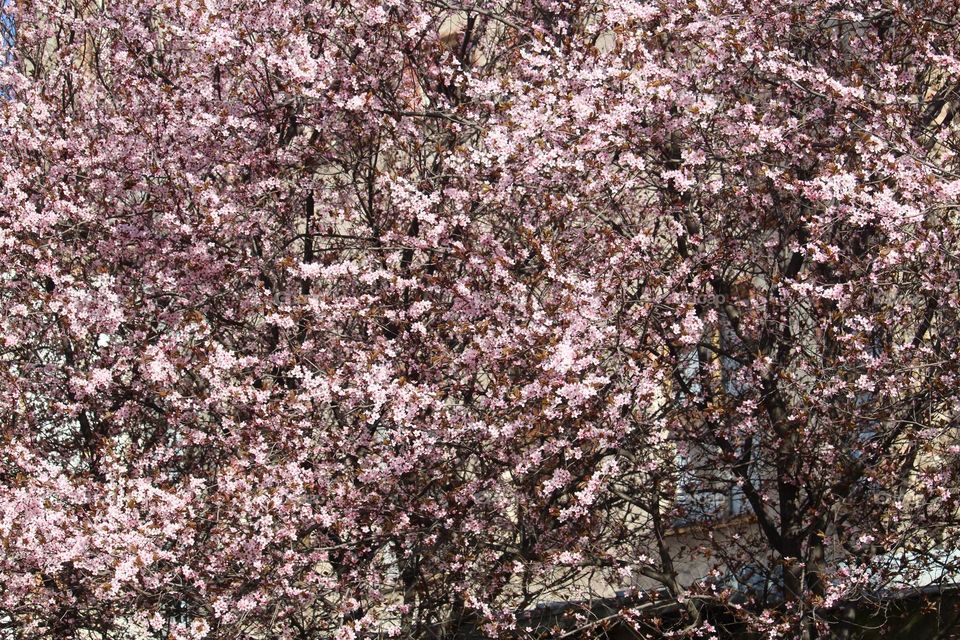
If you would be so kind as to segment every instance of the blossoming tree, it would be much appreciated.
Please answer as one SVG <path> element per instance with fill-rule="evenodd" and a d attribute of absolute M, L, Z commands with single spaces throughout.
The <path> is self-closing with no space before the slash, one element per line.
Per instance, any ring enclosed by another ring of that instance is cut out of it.
<path fill-rule="evenodd" d="M 648 582 L 683 607 L 676 624 L 692 634 L 713 634 L 710 610 L 760 632 L 816 637 L 840 605 L 957 572 L 950 550 L 958 506 L 958 164 L 954 118 L 960 74 L 955 0 L 859 1 L 405 0 L 204 0 L 19 0 L 7 6 L 18 26 L 10 64 L 0 70 L 9 97 L 0 104 L 0 544 L 0 625 L 11 638 L 263 638 L 520 636 L 542 632 L 518 622 L 517 612 L 547 600 L 574 600 Z M 705 494 L 738 501 L 735 534 L 716 533 L 730 511 Z M 655 627 L 639 604 L 617 613 L 628 625 Z M 681 523 L 706 524 L 679 546 L 669 541 Z M 681 565 L 694 556 L 707 564 L 705 575 L 686 578 Z"/>

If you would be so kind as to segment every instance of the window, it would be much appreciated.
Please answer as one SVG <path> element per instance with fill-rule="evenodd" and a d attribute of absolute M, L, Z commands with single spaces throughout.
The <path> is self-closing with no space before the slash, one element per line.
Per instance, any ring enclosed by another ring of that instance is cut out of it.
<path fill-rule="evenodd" d="M 16 29 L 13 16 L 10 12 L 10 0 L 0 0 L 0 48 L 2 48 L 2 64 L 5 65 L 12 63 L 13 59 L 13 48 L 15 43 Z M 12 96 L 9 86 L 0 87 L 0 96 L 8 99 Z"/>
<path fill-rule="evenodd" d="M 15 41 L 16 29 L 12 14 L 10 12 L 10 0 L 0 0 L 0 41 L 2 45 L 4 53 L 4 62 L 9 63 L 12 58 L 12 50 Z"/>
<path fill-rule="evenodd" d="M 678 471 L 675 503 L 680 515 L 674 520 L 674 526 L 687 526 L 699 522 L 729 518 L 749 513 L 751 507 L 740 484 L 731 469 L 716 466 L 721 453 L 716 445 L 699 442 L 687 442 L 677 450 L 676 462 Z M 743 397 L 750 390 L 750 382 L 745 378 L 742 364 L 732 356 L 738 352 L 739 338 L 722 313 L 715 344 L 719 347 L 720 385 L 723 393 L 731 399 Z M 700 358 L 694 345 L 679 355 L 677 364 L 678 376 L 682 382 L 675 400 L 681 405 L 701 393 Z M 750 447 L 750 455 L 747 461 L 748 477 L 754 487 L 759 487 L 760 482 L 756 443 L 748 441 L 736 451 L 738 458 Z"/>

